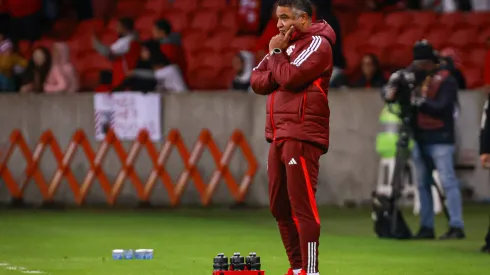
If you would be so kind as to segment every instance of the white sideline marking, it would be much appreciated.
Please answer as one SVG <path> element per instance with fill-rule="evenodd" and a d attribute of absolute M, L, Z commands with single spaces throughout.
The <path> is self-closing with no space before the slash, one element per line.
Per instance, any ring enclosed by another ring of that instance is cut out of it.
<path fill-rule="evenodd" d="M 37 270 L 30 270 L 24 267 L 20 266 L 15 266 L 5 262 L 0 262 L 0 268 L 2 268 L 2 267 L 7 270 L 15 271 L 19 271 L 26 274 L 45 274 L 45 272 Z"/>

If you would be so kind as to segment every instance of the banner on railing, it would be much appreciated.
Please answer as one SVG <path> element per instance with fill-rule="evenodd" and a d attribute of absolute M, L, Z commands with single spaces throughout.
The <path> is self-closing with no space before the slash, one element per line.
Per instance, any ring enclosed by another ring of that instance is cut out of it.
<path fill-rule="evenodd" d="M 112 128 L 119 139 L 124 140 L 134 140 L 140 131 L 145 130 L 149 133 L 151 140 L 156 141 L 161 139 L 161 115 L 160 94 L 149 93 L 145 94 L 137 92 L 121 92 L 112 94 L 104 93 L 99 93 L 94 96 L 95 124 L 95 130 L 96 140 L 101 141 L 104 139 L 108 129 Z"/>

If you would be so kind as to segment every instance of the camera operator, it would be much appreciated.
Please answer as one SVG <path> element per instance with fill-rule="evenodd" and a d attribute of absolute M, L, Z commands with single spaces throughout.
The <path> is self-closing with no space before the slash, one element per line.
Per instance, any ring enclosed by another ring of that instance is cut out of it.
<path fill-rule="evenodd" d="M 420 229 L 414 238 L 419 239 L 435 239 L 434 226 L 433 198 L 431 189 L 433 183 L 432 170 L 437 170 L 446 195 L 448 211 L 450 216 L 449 229 L 440 239 L 465 239 L 464 226 L 462 218 L 462 201 L 458 180 L 455 173 L 453 158 L 455 151 L 455 110 L 458 100 L 458 82 L 451 76 L 449 71 L 438 65 L 439 59 L 431 44 L 424 40 L 416 43 L 413 49 L 414 61 L 409 68 L 394 73 L 390 78 L 387 85 L 383 90 L 383 96 L 387 102 L 398 101 L 403 107 L 402 98 L 409 105 L 410 115 L 410 124 L 415 142 L 416 143 L 412 151 L 412 160 L 415 164 L 421 209 L 420 210 Z M 406 89 L 401 89 L 400 82 L 406 83 Z M 400 90 L 409 90 L 401 94 L 409 94 L 404 96 L 400 95 Z"/>
<path fill-rule="evenodd" d="M 482 115 L 480 137 L 480 156 L 481 164 L 483 168 L 490 168 L 490 120 L 486 119 L 490 116 L 490 90 L 487 90 L 488 95 L 488 99 L 485 103 L 484 109 Z M 486 253 L 490 253 L 490 224 L 489 227 L 488 232 L 485 239 L 485 245 L 481 248 L 482 252 Z"/>

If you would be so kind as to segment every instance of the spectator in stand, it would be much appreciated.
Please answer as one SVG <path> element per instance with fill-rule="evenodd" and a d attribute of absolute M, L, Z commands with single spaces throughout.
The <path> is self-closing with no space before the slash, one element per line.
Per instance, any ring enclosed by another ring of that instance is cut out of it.
<path fill-rule="evenodd" d="M 160 43 L 154 40 L 149 41 L 144 43 L 141 53 L 138 67 L 139 68 L 130 73 L 131 77 L 126 82 L 128 86 L 136 86 L 144 91 L 153 90 L 168 92 L 174 92 L 179 93 L 188 91 L 188 88 L 186 84 L 181 71 L 178 65 L 171 63 L 169 59 L 161 52 Z"/>
<path fill-rule="evenodd" d="M 71 62 L 70 59 L 69 46 L 65 43 L 58 42 L 53 45 L 52 53 L 53 61 L 53 68 L 59 71 L 65 80 L 68 86 L 65 90 L 65 92 L 70 93 L 79 92 L 79 82 L 78 75 L 74 66 Z"/>
<path fill-rule="evenodd" d="M 172 31 L 172 26 L 166 19 L 161 19 L 156 21 L 153 27 L 152 33 L 155 40 L 160 42 L 160 47 L 162 52 L 170 62 L 170 63 L 178 65 L 181 71 L 185 76 L 187 73 L 187 65 L 185 56 L 184 51 L 182 47 L 181 38 L 180 34 Z"/>
<path fill-rule="evenodd" d="M 44 47 L 39 47 L 34 50 L 28 66 L 24 74 L 23 84 L 20 90 L 21 93 L 60 93 L 66 91 L 68 84 L 59 67 L 52 65 L 52 57 L 48 49 Z"/>
<path fill-rule="evenodd" d="M 254 54 L 248 51 L 241 51 L 236 55 L 234 56 L 233 61 L 233 67 L 236 73 L 236 75 L 232 83 L 231 88 L 232 90 L 243 91 L 248 91 L 250 87 L 250 80 L 252 72 L 255 62 Z"/>
<path fill-rule="evenodd" d="M 490 93 L 490 35 L 488 38 L 487 36 L 486 45 L 488 50 L 485 58 L 484 73 L 484 87 L 487 92 Z"/>
<path fill-rule="evenodd" d="M 455 78 L 458 83 L 458 86 L 460 90 L 462 90 L 466 89 L 466 82 L 463 74 L 460 69 L 462 66 L 462 64 L 459 56 L 454 49 L 450 48 L 445 48 L 447 49 L 442 50 L 440 54 L 441 56 L 441 65 L 446 69 L 451 72 L 451 75 Z"/>
<path fill-rule="evenodd" d="M 4 39 L 0 43 L 0 91 L 15 91 L 16 89 L 15 77 L 22 72 L 27 65 L 27 61 L 20 55 L 14 51 L 12 41 Z"/>
<path fill-rule="evenodd" d="M 380 88 L 384 86 L 386 82 L 383 72 L 380 67 L 379 61 L 376 55 L 372 54 L 366 54 L 363 58 L 361 64 L 361 69 L 362 75 L 358 81 L 353 86 L 357 88 Z"/>
<path fill-rule="evenodd" d="M 10 24 L 11 36 L 15 43 L 19 40 L 28 40 L 32 42 L 40 39 L 42 30 L 40 22 L 42 17 L 42 0 L 2 0 L 6 2 L 8 11 L 10 16 Z"/>
<path fill-rule="evenodd" d="M 141 46 L 138 40 L 137 34 L 134 30 L 134 23 L 132 19 L 128 18 L 121 18 L 117 24 L 116 31 L 119 35 L 119 39 L 109 46 L 103 44 L 94 32 L 92 42 L 94 48 L 102 55 L 113 61 L 112 82 L 113 87 L 120 85 L 125 78 L 128 72 L 134 69 L 138 60 Z"/>

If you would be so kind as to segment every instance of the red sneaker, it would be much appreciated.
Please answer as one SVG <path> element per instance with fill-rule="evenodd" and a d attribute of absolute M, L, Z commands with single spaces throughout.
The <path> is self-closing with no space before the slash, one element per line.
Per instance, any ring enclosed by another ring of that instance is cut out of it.
<path fill-rule="evenodd" d="M 291 268 L 290 267 L 285 275 L 294 275 L 293 269 Z"/>
<path fill-rule="evenodd" d="M 302 269 L 298 275 L 307 275 L 306 271 Z"/>

